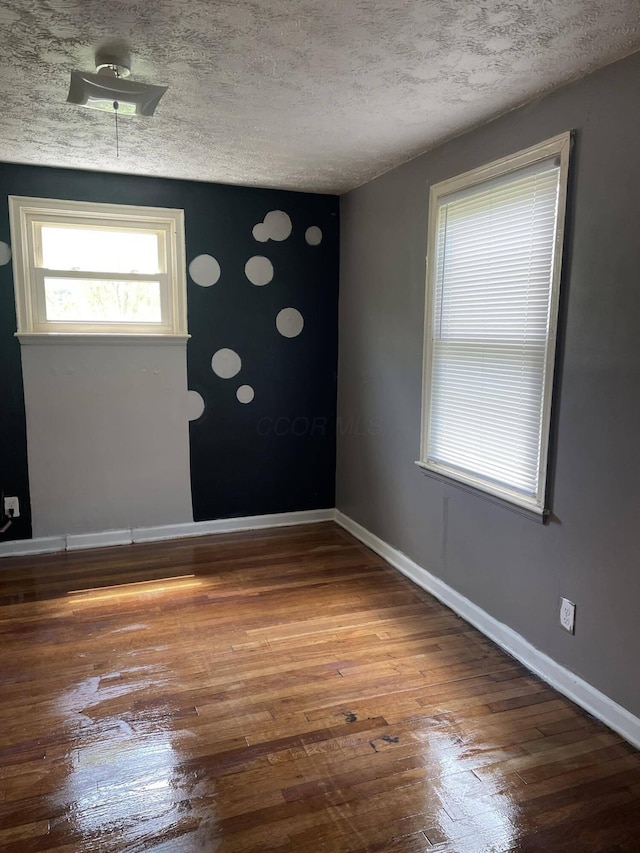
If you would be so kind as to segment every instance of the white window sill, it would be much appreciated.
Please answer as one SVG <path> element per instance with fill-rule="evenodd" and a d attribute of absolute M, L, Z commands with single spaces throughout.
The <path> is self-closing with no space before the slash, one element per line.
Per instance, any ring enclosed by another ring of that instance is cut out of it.
<path fill-rule="evenodd" d="M 53 332 L 16 332 L 15 336 L 19 339 L 21 346 L 32 345 L 85 345 L 118 346 L 129 345 L 133 346 L 156 345 L 171 345 L 176 346 L 185 345 L 191 336 L 187 334 L 131 334 L 109 333 L 75 333 Z"/>
<path fill-rule="evenodd" d="M 490 501 L 495 504 L 542 524 L 546 523 L 550 514 L 549 510 L 541 508 L 510 493 L 499 489 L 493 489 L 473 480 L 456 476 L 453 472 L 446 471 L 432 466 L 419 460 L 414 463 L 427 475 L 441 482 L 461 489 L 469 493 Z"/>

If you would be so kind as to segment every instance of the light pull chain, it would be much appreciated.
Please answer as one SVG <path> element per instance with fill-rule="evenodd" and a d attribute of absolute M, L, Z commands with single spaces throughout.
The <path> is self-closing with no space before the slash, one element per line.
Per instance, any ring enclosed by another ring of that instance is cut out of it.
<path fill-rule="evenodd" d="M 119 145 L 118 122 L 118 114 L 119 104 L 117 100 L 113 101 L 113 105 L 115 116 L 115 126 L 116 148 L 116 157 L 119 158 Z"/>

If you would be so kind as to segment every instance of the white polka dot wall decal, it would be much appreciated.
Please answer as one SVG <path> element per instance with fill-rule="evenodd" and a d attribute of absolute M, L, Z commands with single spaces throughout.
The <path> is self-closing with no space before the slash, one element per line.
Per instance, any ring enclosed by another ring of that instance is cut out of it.
<path fill-rule="evenodd" d="M 272 263 L 269 259 L 263 256 L 254 256 L 245 264 L 245 273 L 249 281 L 256 286 L 263 286 L 272 281 L 274 275 L 274 271 Z"/>
<path fill-rule="evenodd" d="M 10 246 L 6 243 L 0 241 L 0 265 L 4 265 L 8 264 L 11 259 L 11 250 Z"/>
<path fill-rule="evenodd" d="M 221 378 L 226 379 L 234 377 L 241 369 L 242 364 L 239 355 L 234 351 L 228 348 L 224 348 L 217 351 L 213 356 L 211 365 L 214 373 Z"/>
<path fill-rule="evenodd" d="M 317 226 L 311 226 L 306 230 L 305 235 L 305 240 L 309 245 L 316 246 L 320 244 L 322 240 L 323 235 L 321 229 Z"/>
<path fill-rule="evenodd" d="M 279 333 L 285 337 L 290 338 L 298 336 L 302 331 L 304 324 L 304 320 L 302 315 L 296 308 L 285 308 L 280 311 L 276 318 L 276 326 Z"/>
<path fill-rule="evenodd" d="M 207 254 L 201 254 L 192 260 L 189 266 L 189 273 L 193 281 L 200 286 L 204 287 L 208 287 L 217 283 L 220 277 L 221 272 L 219 263 L 215 258 Z"/>
<path fill-rule="evenodd" d="M 188 399 L 187 403 L 188 417 L 189 421 L 197 420 L 203 414 L 205 406 L 204 400 L 198 391 L 188 390 Z"/>
<path fill-rule="evenodd" d="M 287 213 L 279 210 L 275 210 L 268 213 L 265 217 L 264 221 L 255 225 L 252 232 L 255 239 L 260 242 L 266 242 L 270 239 L 276 241 L 284 241 L 290 236 L 292 229 L 292 225 L 291 220 Z"/>
<path fill-rule="evenodd" d="M 253 236 L 256 241 L 261 242 L 267 242 L 269 238 L 267 232 L 266 228 L 263 223 L 260 223 L 255 225 L 252 231 Z"/>
<path fill-rule="evenodd" d="M 236 395 L 239 402 L 245 404 L 251 403 L 255 396 L 253 387 L 249 385 L 241 385 L 237 390 Z"/>

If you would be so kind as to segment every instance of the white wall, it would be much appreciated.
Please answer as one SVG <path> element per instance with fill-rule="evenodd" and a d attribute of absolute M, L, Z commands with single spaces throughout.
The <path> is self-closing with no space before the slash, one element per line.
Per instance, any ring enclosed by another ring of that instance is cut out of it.
<path fill-rule="evenodd" d="M 28 456 L 34 537 L 89 532 L 192 521 L 187 404 L 186 345 L 146 344 L 64 344 L 30 344 L 21 346 L 26 413 Z"/>

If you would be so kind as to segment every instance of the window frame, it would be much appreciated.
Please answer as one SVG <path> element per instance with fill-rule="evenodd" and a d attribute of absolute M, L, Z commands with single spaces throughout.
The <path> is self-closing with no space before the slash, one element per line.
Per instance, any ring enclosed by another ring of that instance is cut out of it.
<path fill-rule="evenodd" d="M 548 515 L 547 498 L 547 479 L 554 375 L 566 217 L 566 208 L 570 153 L 573 139 L 571 132 L 565 132 L 529 148 L 435 184 L 430 189 L 426 267 L 426 284 L 420 450 L 420 459 L 415 463 L 428 473 L 437 475 L 456 484 L 498 499 L 542 517 Z M 542 393 L 540 444 L 540 454 L 538 466 L 538 491 L 532 498 L 482 477 L 460 471 L 428 459 L 432 381 L 433 317 L 435 298 L 438 222 L 438 213 L 441 199 L 460 191 L 470 189 L 497 178 L 504 177 L 553 157 L 559 158 L 559 182 L 556 225 L 550 293 L 548 334 L 546 340 L 545 369 Z"/>
<path fill-rule="evenodd" d="M 13 255 L 14 284 L 17 320 L 17 337 L 23 342 L 45 340 L 50 343 L 58 341 L 115 342 L 123 339 L 133 341 L 137 338 L 177 343 L 187 340 L 186 263 L 183 210 L 132 205 L 85 202 L 9 195 L 9 213 Z M 96 227 L 124 231 L 156 232 L 160 238 L 159 250 L 164 261 L 164 271 L 152 274 L 141 274 L 79 270 L 46 270 L 42 265 L 41 226 L 46 224 L 82 228 Z M 63 322 L 46 320 L 44 277 L 112 279 L 119 281 L 160 281 L 161 323 L 103 322 Z"/>

